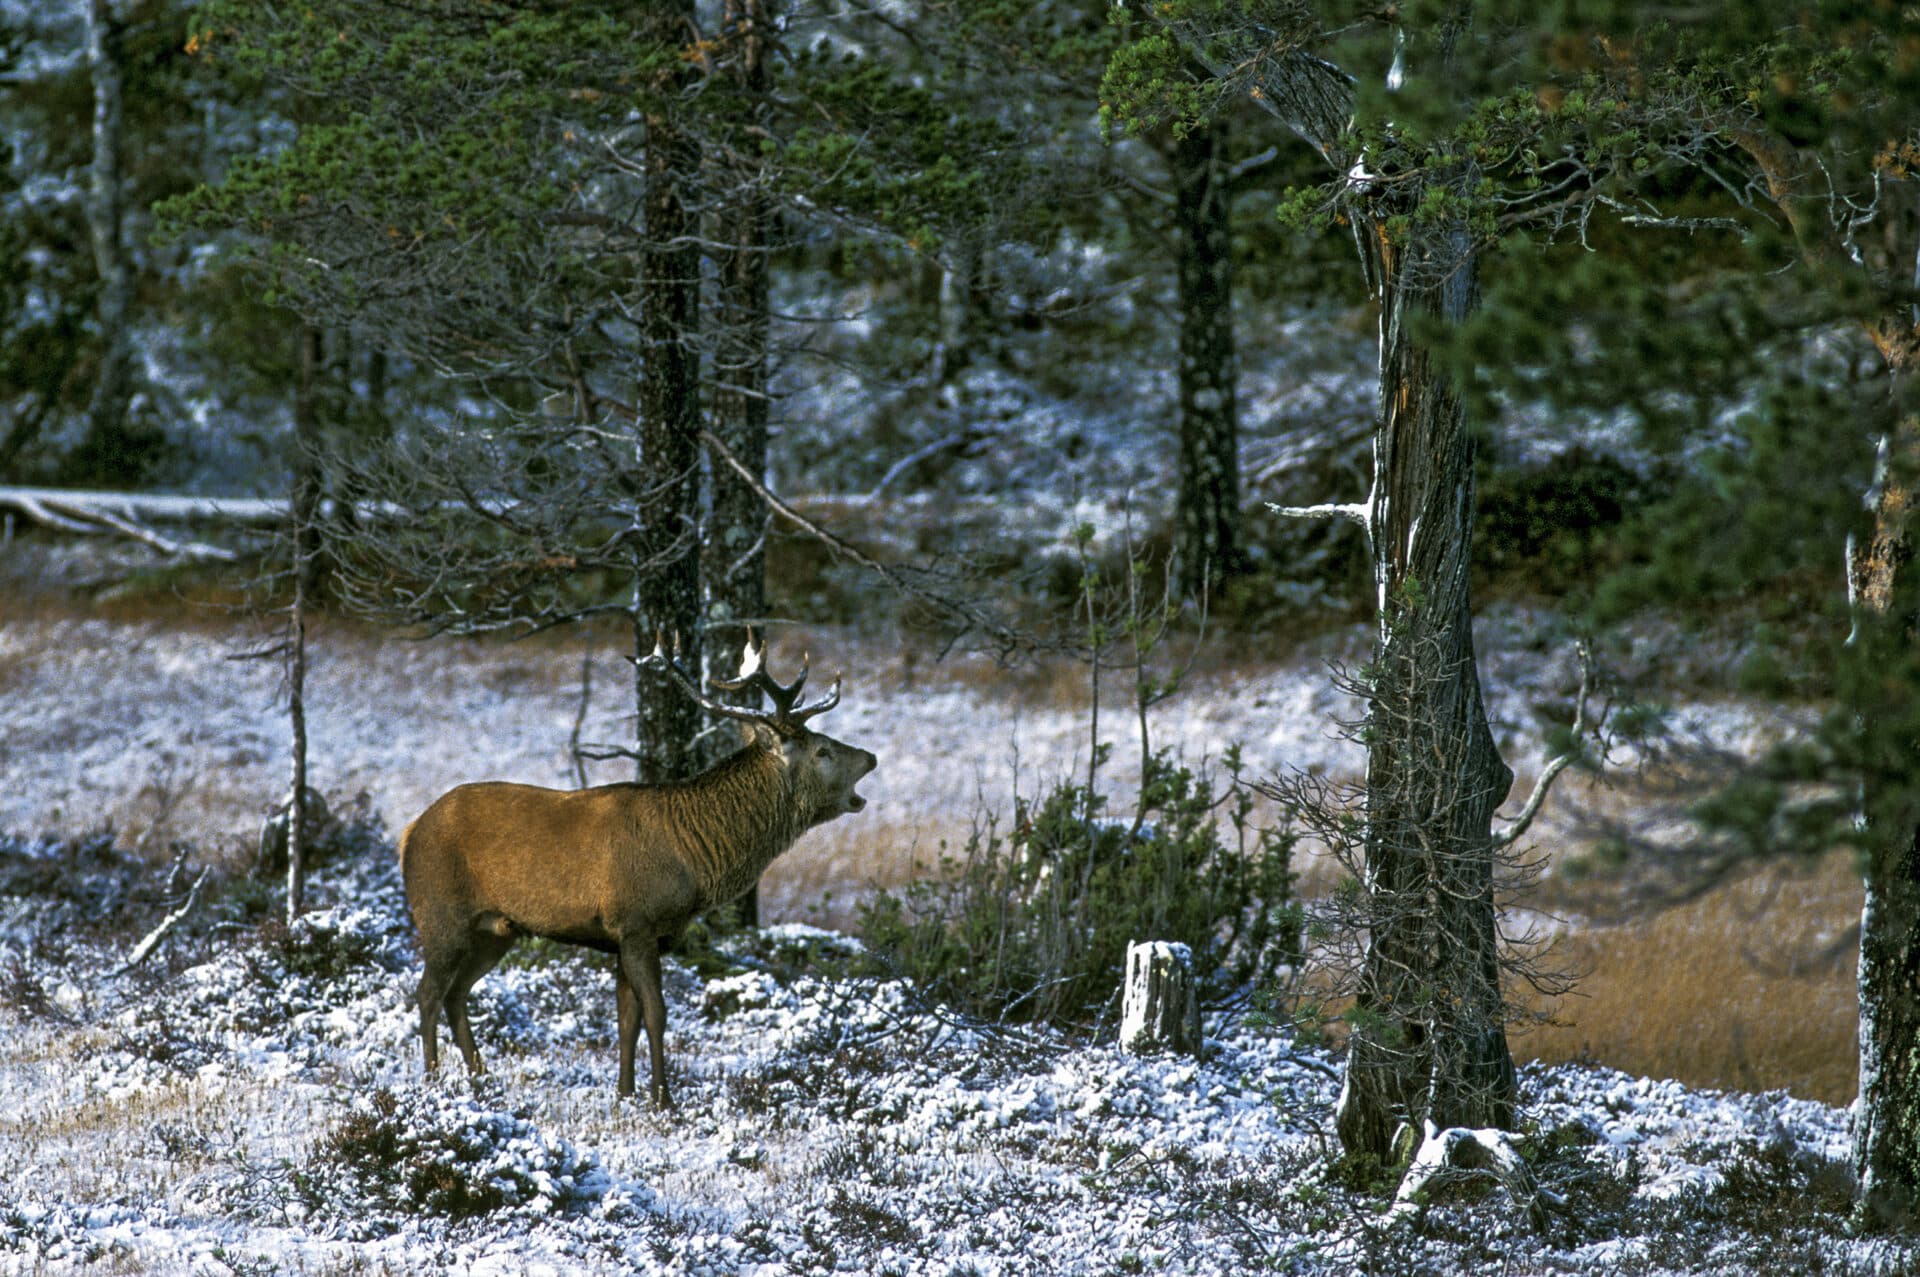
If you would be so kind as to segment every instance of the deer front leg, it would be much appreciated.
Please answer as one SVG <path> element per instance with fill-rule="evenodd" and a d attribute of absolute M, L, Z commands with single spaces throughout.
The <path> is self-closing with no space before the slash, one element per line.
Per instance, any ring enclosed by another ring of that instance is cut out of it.
<path fill-rule="evenodd" d="M 622 944 L 620 958 L 623 973 L 637 999 L 648 1038 L 651 1083 L 650 1094 L 655 1108 L 668 1109 L 672 1107 L 667 1084 L 664 1038 L 666 1016 L 661 980 L 660 942 L 656 936 L 645 936 Z M 630 1094 L 631 1069 L 629 1065 L 623 1074 Z M 623 1048 L 623 1060 L 630 1058 L 631 1046 Z"/>

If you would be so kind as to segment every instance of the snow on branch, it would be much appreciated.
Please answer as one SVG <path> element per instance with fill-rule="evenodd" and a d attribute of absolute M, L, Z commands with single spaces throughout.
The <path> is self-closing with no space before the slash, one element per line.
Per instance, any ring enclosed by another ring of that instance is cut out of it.
<path fill-rule="evenodd" d="M 1325 503 L 1308 506 L 1284 506 L 1268 502 L 1268 509 L 1283 517 L 1303 519 L 1346 519 L 1357 523 L 1364 529 L 1370 529 L 1370 503 L 1366 502 L 1351 503 Z"/>
<path fill-rule="evenodd" d="M 1517 1206 L 1525 1210 L 1535 1231 L 1545 1233 L 1548 1223 L 1547 1207 L 1564 1207 L 1564 1198 L 1538 1186 L 1528 1166 L 1506 1132 L 1495 1129 L 1439 1128 L 1429 1119 L 1424 1122 L 1424 1138 L 1395 1195 L 1395 1201 L 1388 1213 L 1388 1221 L 1401 1221 L 1422 1211 L 1430 1191 L 1449 1182 L 1484 1176 L 1497 1180 Z"/>
<path fill-rule="evenodd" d="M 189 914 L 195 905 L 210 871 L 210 866 L 204 866 L 195 878 L 180 906 L 166 915 L 157 926 L 138 943 L 119 968 L 120 974 L 129 971 L 142 963 L 173 928 Z"/>
<path fill-rule="evenodd" d="M 23 487 L 0 487 L 0 509 L 52 530 L 75 535 L 116 535 L 138 541 L 169 557 L 200 561 L 235 562 L 238 556 L 232 550 L 198 541 L 171 537 L 154 530 L 152 523 L 221 523 L 248 526 L 271 524 L 285 517 L 285 502 L 248 499 L 212 498 Z"/>

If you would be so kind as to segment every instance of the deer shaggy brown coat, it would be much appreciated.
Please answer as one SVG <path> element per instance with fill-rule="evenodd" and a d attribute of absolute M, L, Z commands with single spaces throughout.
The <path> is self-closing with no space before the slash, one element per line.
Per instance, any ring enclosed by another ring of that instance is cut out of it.
<path fill-rule="evenodd" d="M 623 783 L 569 792 L 501 781 L 463 785 L 442 796 L 403 832 L 399 848 L 406 893 L 426 965 L 416 993 L 427 1070 L 438 1068 L 437 1019 L 442 1009 L 470 1072 L 483 1072 L 467 1013 L 468 991 L 522 936 L 533 935 L 614 954 L 620 1053 L 618 1093 L 632 1095 L 638 1029 L 647 1028 L 653 1101 L 667 1107 L 660 952 L 693 918 L 748 891 L 770 863 L 808 829 L 866 805 L 854 786 L 878 764 L 875 755 L 805 728 L 804 719 L 837 704 L 837 690 L 814 706 L 794 709 L 805 674 L 783 687 L 758 672 L 758 649 L 749 647 L 748 671 L 729 688 L 753 682 L 772 691 L 777 709 L 770 716 L 708 702 L 675 670 L 675 678 L 706 707 L 747 722 L 746 747 L 691 780 L 653 785 Z"/>

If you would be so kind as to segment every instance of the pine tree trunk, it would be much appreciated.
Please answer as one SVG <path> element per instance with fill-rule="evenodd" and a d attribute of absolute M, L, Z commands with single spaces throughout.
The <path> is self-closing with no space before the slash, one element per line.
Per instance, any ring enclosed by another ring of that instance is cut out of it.
<path fill-rule="evenodd" d="M 660 101 L 646 115 L 645 249 L 642 254 L 640 422 L 642 529 L 635 591 L 635 655 L 650 651 L 654 634 L 678 635 L 687 668 L 700 670 L 700 579 L 697 528 L 698 500 L 696 433 L 699 427 L 699 374 L 697 340 L 700 266 L 693 221 L 682 197 L 681 184 L 698 169 L 698 154 L 667 106 L 678 84 L 659 84 Z M 645 784 L 686 777 L 695 769 L 694 740 L 700 728 L 698 708 L 660 672 L 636 666 L 636 778 Z M 671 48 L 686 44 L 693 30 L 691 4 L 650 6 L 651 35 Z"/>
<path fill-rule="evenodd" d="M 1472 452 L 1460 396 L 1412 331 L 1420 316 L 1458 323 L 1476 303 L 1475 252 L 1464 231 L 1428 230 L 1406 245 L 1387 237 L 1384 210 L 1367 227 L 1382 308 L 1381 367 L 1370 522 L 1379 620 L 1369 708 L 1366 852 L 1373 918 L 1336 1126 L 1346 1149 L 1385 1158 L 1398 1125 L 1511 1127 L 1516 1080 L 1505 1038 L 1494 907 L 1492 817 L 1513 779 L 1491 739 L 1472 641 L 1469 576 L 1474 500 Z"/>
<path fill-rule="evenodd" d="M 93 148 L 86 212 L 99 286 L 96 314 L 104 344 L 88 410 L 88 441 L 103 464 L 110 464 L 124 436 L 134 368 L 130 324 L 133 283 L 124 227 L 122 136 L 123 132 L 124 29 L 109 0 L 89 0 L 87 54 L 94 99 Z"/>
<path fill-rule="evenodd" d="M 1920 924 L 1920 824 L 1910 816 L 1882 836 L 1878 827 L 1867 871 L 1859 969 L 1860 1094 L 1855 1113 L 1855 1155 L 1865 1216 L 1874 1227 L 1911 1230 L 1920 1225 Z"/>
<path fill-rule="evenodd" d="M 769 263 L 771 216 L 763 185 L 765 174 L 757 166 L 734 176 L 741 186 L 722 218 L 722 251 L 716 308 L 714 430 L 732 453 L 751 471 L 765 478 L 768 469 Z M 711 471 L 710 518 L 702 549 L 707 601 L 705 641 L 722 673 L 744 648 L 748 628 L 767 614 L 765 541 L 770 518 L 758 495 L 729 465 L 715 464 Z M 733 70 L 756 125 L 769 114 L 768 21 L 766 0 L 725 0 L 723 27 L 732 44 Z M 741 920 L 749 926 L 759 925 L 757 886 L 738 902 Z M 715 694 L 754 708 L 761 699 L 757 690 Z M 716 734 L 715 756 L 730 750 L 731 734 Z"/>
<path fill-rule="evenodd" d="M 1178 246 L 1177 279 L 1180 316 L 1177 523 L 1177 552 L 1181 587 L 1192 592 L 1208 581 L 1215 587 L 1239 569 L 1241 551 L 1237 422 L 1237 369 L 1232 307 L 1233 278 L 1224 125 L 1212 122 L 1197 126 L 1169 146 L 1168 159 L 1174 179 Z"/>
<path fill-rule="evenodd" d="M 1850 562 L 1862 669 L 1872 671 L 1857 690 L 1857 709 L 1868 762 L 1862 785 L 1868 838 L 1858 980 L 1860 1091 L 1855 1110 L 1855 1154 L 1864 1220 L 1873 1227 L 1910 1229 L 1920 1226 L 1920 793 L 1913 773 L 1914 729 L 1920 720 L 1914 676 L 1920 672 L 1920 566 L 1915 513 L 1920 513 L 1920 417 L 1908 412 L 1900 418 L 1888 443 L 1871 538 Z M 1911 395 L 1920 366 L 1920 328 L 1895 315 L 1871 332 L 1889 367 L 1896 393 Z"/>

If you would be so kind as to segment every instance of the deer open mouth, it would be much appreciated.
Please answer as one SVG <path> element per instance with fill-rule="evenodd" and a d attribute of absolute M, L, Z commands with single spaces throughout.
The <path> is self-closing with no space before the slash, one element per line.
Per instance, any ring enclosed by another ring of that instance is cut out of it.
<path fill-rule="evenodd" d="M 848 812 L 857 812 L 863 809 L 867 803 L 865 797 L 857 793 L 849 793 L 846 800 L 846 808 Z"/>

